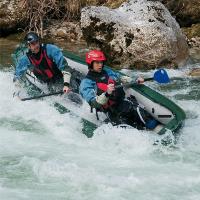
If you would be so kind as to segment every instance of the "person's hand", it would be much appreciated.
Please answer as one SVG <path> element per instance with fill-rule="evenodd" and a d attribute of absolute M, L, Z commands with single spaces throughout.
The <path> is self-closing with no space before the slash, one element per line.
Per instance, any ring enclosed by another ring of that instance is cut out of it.
<path fill-rule="evenodd" d="M 137 83 L 139 84 L 143 84 L 144 82 L 144 78 L 140 77 L 139 76 L 136 80 Z"/>
<path fill-rule="evenodd" d="M 115 89 L 115 85 L 113 84 L 108 84 L 107 88 L 107 92 L 109 95 L 112 94 L 112 93 Z"/>
<path fill-rule="evenodd" d="M 64 86 L 63 89 L 64 94 L 65 93 L 69 93 L 71 90 L 68 86 Z"/>

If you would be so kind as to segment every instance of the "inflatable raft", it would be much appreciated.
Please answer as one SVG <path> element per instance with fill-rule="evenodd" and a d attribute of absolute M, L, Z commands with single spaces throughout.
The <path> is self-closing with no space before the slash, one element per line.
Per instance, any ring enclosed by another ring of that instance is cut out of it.
<path fill-rule="evenodd" d="M 182 126 L 186 117 L 185 112 L 176 104 L 172 101 L 156 91 L 152 89 L 144 84 L 132 84 L 131 87 L 125 88 L 126 97 L 134 96 L 140 105 L 142 105 L 149 114 L 158 121 L 161 122 L 159 126 L 155 128 L 154 132 L 158 134 L 158 135 L 162 135 L 169 131 L 174 135 L 175 135 Z M 99 120 L 97 120 L 95 114 L 91 112 L 90 106 L 83 100 L 83 104 L 78 104 L 70 102 L 70 101 L 66 94 L 61 96 L 54 97 L 56 107 L 60 109 L 66 109 L 67 112 L 71 112 L 74 115 L 79 117 L 82 121 L 82 132 L 88 137 L 92 137 L 95 129 L 105 123 L 107 116 L 103 113 L 100 114 Z M 88 72 L 88 67 L 84 60 L 78 56 L 72 53 L 64 51 L 64 55 L 70 67 L 84 75 Z M 27 73 L 25 78 L 33 85 L 37 88 L 44 93 L 47 93 L 44 84 L 42 84 L 33 76 Z M 19 59 L 27 50 L 24 48 L 18 48 L 12 56 L 14 60 L 15 66 Z"/>

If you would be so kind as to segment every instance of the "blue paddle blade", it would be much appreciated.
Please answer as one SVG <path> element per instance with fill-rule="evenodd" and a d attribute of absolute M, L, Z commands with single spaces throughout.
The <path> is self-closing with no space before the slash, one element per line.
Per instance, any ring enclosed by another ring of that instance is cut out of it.
<path fill-rule="evenodd" d="M 160 69 L 154 73 L 154 80 L 158 82 L 159 83 L 169 83 L 170 81 L 169 77 L 165 69 Z"/>

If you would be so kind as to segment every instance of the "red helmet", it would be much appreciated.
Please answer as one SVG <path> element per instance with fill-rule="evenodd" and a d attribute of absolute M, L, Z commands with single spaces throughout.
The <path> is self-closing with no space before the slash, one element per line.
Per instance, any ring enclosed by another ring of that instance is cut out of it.
<path fill-rule="evenodd" d="M 103 52 L 98 50 L 93 50 L 87 53 L 86 54 L 86 63 L 90 64 L 89 65 L 94 61 L 106 61 L 106 58 Z"/>

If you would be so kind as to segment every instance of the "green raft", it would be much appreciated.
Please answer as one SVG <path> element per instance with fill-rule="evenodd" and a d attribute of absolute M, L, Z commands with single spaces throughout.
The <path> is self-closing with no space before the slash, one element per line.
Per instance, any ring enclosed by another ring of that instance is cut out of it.
<path fill-rule="evenodd" d="M 163 125 L 161 129 L 157 132 L 157 134 L 162 135 L 166 133 L 166 131 L 170 130 L 173 134 L 177 133 L 179 129 L 183 126 L 184 121 L 186 117 L 185 113 L 182 108 L 181 108 L 176 104 L 172 101 L 149 87 L 143 84 L 137 85 L 139 84 L 133 84 L 131 88 L 125 89 L 127 96 L 132 95 L 134 95 L 139 103 L 141 103 L 151 115 L 159 121 Z M 78 56 L 74 54 L 69 52 L 65 52 L 64 54 L 69 64 L 69 66 L 75 69 L 80 71 L 85 74 L 87 71 L 87 65 L 83 59 Z M 151 105 L 148 104 L 150 103 Z"/>
<path fill-rule="evenodd" d="M 129 88 L 125 88 L 125 92 L 127 97 L 131 95 L 135 96 L 137 100 L 154 118 L 160 122 L 159 129 L 158 127 L 153 131 L 159 135 L 162 135 L 169 131 L 175 136 L 183 125 L 184 121 L 186 117 L 185 113 L 179 106 L 169 99 L 154 90 L 143 84 L 143 85 L 134 84 Z M 61 96 L 58 101 L 58 97 L 55 97 L 55 105 L 58 110 L 65 110 L 66 112 L 70 112 L 77 116 L 81 118 L 83 127 L 82 132 L 88 137 L 92 137 L 95 129 L 104 124 L 105 115 L 102 120 L 98 121 L 95 116 L 95 114 L 90 114 L 89 104 L 87 109 L 86 107 L 86 103 L 84 109 L 84 115 L 82 115 L 83 111 L 79 113 L 80 107 L 77 109 L 63 98 L 63 100 Z M 65 51 L 64 55 L 70 67 L 83 74 L 87 74 L 88 67 L 84 60 L 78 56 L 72 53 Z M 27 49 L 23 47 L 19 47 L 12 55 L 13 60 L 15 65 L 16 65 L 20 57 L 26 53 Z M 27 81 L 41 90 L 43 89 L 40 87 L 41 83 L 37 83 L 36 79 L 26 74 Z M 93 115 L 93 117 L 90 116 Z"/>

